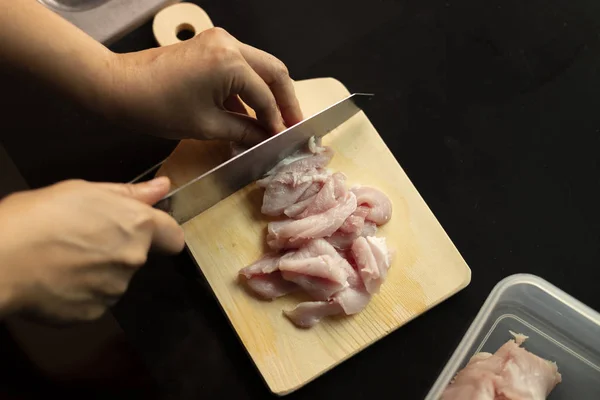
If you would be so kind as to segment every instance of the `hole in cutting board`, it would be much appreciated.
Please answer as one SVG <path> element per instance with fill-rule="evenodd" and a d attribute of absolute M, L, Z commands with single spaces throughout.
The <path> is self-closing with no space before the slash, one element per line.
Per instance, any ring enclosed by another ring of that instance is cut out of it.
<path fill-rule="evenodd" d="M 176 35 L 179 40 L 184 41 L 190 39 L 194 37 L 196 32 L 193 26 L 187 23 L 183 23 L 178 26 L 176 30 Z"/>

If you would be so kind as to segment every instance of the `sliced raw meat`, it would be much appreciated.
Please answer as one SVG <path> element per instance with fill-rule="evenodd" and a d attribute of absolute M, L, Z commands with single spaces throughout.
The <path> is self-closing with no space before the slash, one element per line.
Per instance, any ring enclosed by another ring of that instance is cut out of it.
<path fill-rule="evenodd" d="M 379 238 L 372 236 L 365 237 L 360 237 L 356 239 L 352 245 L 352 253 L 360 275 L 368 292 L 372 294 L 377 293 L 387 274 L 390 264 L 390 257 L 386 243 L 385 238 Z"/>
<path fill-rule="evenodd" d="M 299 286 L 294 283 L 283 278 L 281 272 L 277 271 L 264 275 L 258 275 L 246 280 L 247 286 L 255 293 L 262 298 L 267 299 L 273 299 L 287 295 L 298 290 Z"/>
<path fill-rule="evenodd" d="M 276 221 L 268 223 L 268 230 L 267 241 L 270 247 L 274 249 L 279 249 L 289 247 L 300 242 L 304 239 L 321 238 L 330 236 L 340 227 L 349 215 L 353 213 L 356 208 L 356 198 L 353 193 L 349 192 L 337 205 L 323 213 L 314 215 L 300 220 L 292 220 Z"/>
<path fill-rule="evenodd" d="M 271 254 L 240 271 L 240 276 L 245 278 L 249 288 L 265 299 L 273 299 L 296 290 L 307 292 L 313 300 L 298 304 L 295 308 L 284 313 L 295 325 L 305 328 L 312 327 L 325 317 L 340 314 L 352 315 L 364 310 L 385 279 L 391 258 L 384 239 L 376 238 L 377 226 L 385 223 L 391 218 L 392 206 L 388 198 L 376 189 L 368 187 L 356 187 L 351 190 L 346 189 L 346 176 L 340 172 L 332 173 L 326 169 L 334 153 L 330 148 L 321 146 L 320 140 L 309 139 L 307 148 L 281 161 L 257 183 L 265 189 L 261 210 L 263 214 L 274 216 L 286 215 L 287 219 L 268 223 L 267 243 L 274 250 L 290 250 L 285 253 Z"/>
<path fill-rule="evenodd" d="M 346 194 L 345 183 L 346 176 L 343 174 L 337 172 L 330 176 L 316 196 L 315 196 L 313 201 L 295 218 L 300 219 L 325 212 L 336 205 L 339 199 Z"/>
<path fill-rule="evenodd" d="M 388 197 L 382 192 L 375 188 L 364 186 L 359 186 L 349 189 L 357 196 L 357 205 L 366 205 L 371 208 L 371 209 L 366 219 L 370 221 L 374 222 L 378 225 L 383 225 L 390 220 L 392 212 L 392 204 Z"/>
<path fill-rule="evenodd" d="M 442 400 L 467 399 L 475 399 L 488 400 L 501 399 L 540 400 L 546 398 L 562 378 L 555 363 L 548 361 L 537 356 L 520 347 L 521 343 L 527 338 L 523 335 L 515 335 L 516 340 L 510 340 L 501 347 L 495 354 L 485 353 L 479 353 L 472 357 L 467 366 L 458 373 L 452 383 L 447 387 L 442 396 Z"/>
<path fill-rule="evenodd" d="M 307 292 L 316 300 L 326 300 L 336 293 L 348 286 L 348 262 L 338 254 L 336 250 L 328 243 L 322 239 L 315 239 L 310 241 L 298 251 L 288 253 L 279 260 L 279 269 L 282 273 L 283 278 L 295 283 Z"/>
<path fill-rule="evenodd" d="M 298 199 L 307 189 L 313 182 L 306 182 L 296 186 L 286 184 L 279 182 L 271 182 L 267 187 L 264 196 L 261 211 L 263 214 L 271 216 L 279 216 L 288 207 L 296 203 Z"/>
<path fill-rule="evenodd" d="M 330 148 L 325 148 L 322 152 L 315 154 L 310 153 L 306 154 L 293 155 L 283 160 L 276 166 L 272 170 L 268 172 L 266 177 L 256 182 L 262 187 L 266 187 L 273 179 L 284 179 L 283 177 L 287 175 L 292 178 L 284 178 L 288 180 L 308 173 L 325 172 L 324 168 L 330 161 L 334 153 Z"/>
<path fill-rule="evenodd" d="M 313 136 L 309 139 L 308 144 L 308 149 L 310 152 L 315 154 L 320 153 L 326 151 L 326 148 L 321 145 L 321 138 L 316 138 Z"/>
<path fill-rule="evenodd" d="M 366 221 L 360 233 L 356 232 L 352 233 L 346 233 L 338 231 L 325 239 L 337 249 L 343 250 L 348 249 L 351 247 L 356 238 L 360 237 L 373 236 L 377 233 L 377 228 L 376 224 L 372 222 Z"/>
<path fill-rule="evenodd" d="M 320 186 L 329 179 L 330 173 L 324 169 L 331 159 L 333 153 L 329 148 L 325 148 L 321 153 L 298 156 L 296 155 L 290 157 L 295 161 L 290 162 L 288 157 L 281 162 L 273 169 L 274 173 L 270 173 L 264 178 L 258 181 L 258 185 L 266 189 L 263 198 L 263 202 L 261 212 L 266 215 L 275 216 L 281 215 L 287 207 L 291 206 L 300 200 L 306 198 L 305 193 L 309 188 L 313 192 L 315 188 L 315 183 Z"/>
<path fill-rule="evenodd" d="M 278 269 L 278 264 L 280 259 L 279 255 L 267 255 L 254 263 L 246 267 L 239 271 L 239 275 L 245 279 L 248 287 L 259 296 L 266 299 L 272 299 L 283 296 L 298 289 L 298 286 L 291 282 L 284 279 Z"/>
<path fill-rule="evenodd" d="M 303 302 L 299 304 L 293 309 L 288 311 L 284 311 L 284 315 L 290 319 L 296 326 L 303 328 L 309 328 L 319 323 L 322 318 L 343 313 L 341 306 L 337 302 L 331 301 L 315 301 L 313 302 Z"/>
<path fill-rule="evenodd" d="M 268 274 L 278 270 L 278 265 L 280 256 L 276 254 L 268 254 L 263 257 L 252 264 L 240 270 L 239 274 L 244 276 L 249 279 L 257 275 Z"/>
<path fill-rule="evenodd" d="M 317 181 L 312 184 L 298 200 L 299 201 L 303 201 L 317 194 L 321 189 L 324 183 Z"/>
<path fill-rule="evenodd" d="M 284 210 L 284 214 L 289 217 L 292 218 L 296 217 L 300 214 L 313 202 L 314 202 L 316 195 L 307 198 L 303 200 L 300 200 L 296 203 L 288 207 Z"/>
<path fill-rule="evenodd" d="M 334 295 L 333 300 L 339 304 L 346 315 L 350 315 L 358 313 L 364 309 L 367 306 L 371 299 L 371 295 L 366 289 L 361 278 L 355 269 L 345 260 L 347 262 L 342 265 L 348 275 L 347 281 L 349 286 Z"/>
<path fill-rule="evenodd" d="M 361 232 L 363 228 L 365 223 L 365 219 L 369 214 L 371 210 L 368 206 L 358 206 L 352 215 L 349 216 L 339 229 L 342 233 L 352 233 Z"/>

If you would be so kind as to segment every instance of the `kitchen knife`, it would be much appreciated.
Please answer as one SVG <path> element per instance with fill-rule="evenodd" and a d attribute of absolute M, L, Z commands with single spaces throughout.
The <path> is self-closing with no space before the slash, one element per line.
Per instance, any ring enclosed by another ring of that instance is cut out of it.
<path fill-rule="evenodd" d="M 295 125 L 271 137 L 221 164 L 209 171 L 195 178 L 182 186 L 175 189 L 158 202 L 155 207 L 168 212 L 180 225 L 208 209 L 220 201 L 251 183 L 261 178 L 279 162 L 303 147 L 312 136 L 319 138 L 324 136 L 361 110 L 364 106 L 373 96 L 373 94 L 355 93 Z M 160 166 L 161 162 L 134 179 L 132 183 L 137 181 Z"/>

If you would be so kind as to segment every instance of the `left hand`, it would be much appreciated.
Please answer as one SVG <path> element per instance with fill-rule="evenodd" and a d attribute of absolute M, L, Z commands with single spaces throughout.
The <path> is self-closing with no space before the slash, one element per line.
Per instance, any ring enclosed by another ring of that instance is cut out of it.
<path fill-rule="evenodd" d="M 294 90 L 293 82 L 284 63 L 267 53 L 239 41 L 222 29 L 214 28 L 203 32 L 188 41 L 164 47 L 133 53 L 115 55 L 114 72 L 114 83 L 109 96 L 109 113 L 142 127 L 145 131 L 172 138 L 221 139 L 253 145 L 302 120 L 302 114 Z M 240 99 L 256 112 L 256 119 L 248 116 Z"/>

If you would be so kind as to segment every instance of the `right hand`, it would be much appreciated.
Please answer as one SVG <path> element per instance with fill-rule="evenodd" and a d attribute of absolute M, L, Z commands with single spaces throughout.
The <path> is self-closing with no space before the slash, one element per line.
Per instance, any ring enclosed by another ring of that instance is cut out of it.
<path fill-rule="evenodd" d="M 133 185 L 76 181 L 65 181 L 46 188 L 12 194 L 0 202 L 0 314 L 23 313 L 51 321 L 66 322 L 92 320 L 100 317 L 110 306 L 114 305 L 126 290 L 133 275 L 146 261 L 148 252 L 151 248 L 168 253 L 178 253 L 184 248 L 184 237 L 182 229 L 169 215 L 151 207 L 168 192 L 170 185 L 168 178 L 158 178 L 152 181 Z"/>

